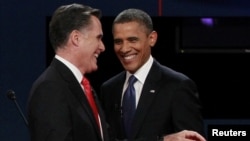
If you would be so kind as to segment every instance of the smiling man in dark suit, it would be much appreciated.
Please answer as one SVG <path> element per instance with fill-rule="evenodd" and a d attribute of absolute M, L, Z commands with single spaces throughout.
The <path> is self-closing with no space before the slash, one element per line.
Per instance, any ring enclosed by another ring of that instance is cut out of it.
<path fill-rule="evenodd" d="M 138 9 L 127 9 L 120 13 L 114 20 L 112 29 L 114 41 L 114 50 L 117 56 L 125 70 L 104 83 L 101 88 L 101 98 L 106 115 L 107 121 L 110 125 L 110 129 L 112 133 L 112 138 L 116 140 L 143 141 L 155 141 L 162 140 L 166 141 L 170 139 L 167 135 L 178 132 L 185 134 L 187 132 L 180 132 L 184 130 L 193 130 L 195 134 L 190 135 L 184 135 L 174 139 L 177 140 L 187 141 L 198 140 L 206 140 L 200 135 L 204 135 L 204 129 L 200 103 L 197 89 L 195 83 L 187 76 L 168 67 L 162 65 L 153 58 L 151 54 L 151 49 L 155 44 L 157 40 L 157 32 L 153 30 L 152 20 L 148 14 Z M 134 77 L 135 81 L 132 85 L 128 84 L 130 76 Z M 126 94 L 130 95 L 130 98 L 127 98 Z"/>
<path fill-rule="evenodd" d="M 88 100 L 90 95 L 90 99 L 95 98 L 95 93 L 88 95 L 87 87 L 81 85 L 82 81 L 86 74 L 97 70 L 97 58 L 105 49 L 102 39 L 103 34 L 101 24 L 99 19 L 101 14 L 99 9 L 95 9 L 85 5 L 77 4 L 62 5 L 55 11 L 50 22 L 49 31 L 50 40 L 56 55 L 50 65 L 33 84 L 28 102 L 28 115 L 31 139 L 31 141 L 109 141 L 105 119 L 99 103 L 97 99 L 95 99 L 90 102 Z M 92 105 L 98 108 L 93 111 Z M 87 82 L 85 78 L 83 82 Z"/>

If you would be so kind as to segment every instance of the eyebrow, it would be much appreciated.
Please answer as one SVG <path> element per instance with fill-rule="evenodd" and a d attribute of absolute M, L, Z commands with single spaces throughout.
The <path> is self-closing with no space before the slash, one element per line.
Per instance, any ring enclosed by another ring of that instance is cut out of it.
<path fill-rule="evenodd" d="M 102 39 L 103 38 L 103 34 L 99 34 L 97 37 L 97 38 Z"/>

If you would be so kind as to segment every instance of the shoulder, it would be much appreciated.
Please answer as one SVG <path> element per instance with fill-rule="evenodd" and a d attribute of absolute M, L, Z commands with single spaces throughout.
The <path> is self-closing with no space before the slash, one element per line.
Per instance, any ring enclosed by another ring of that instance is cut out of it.
<path fill-rule="evenodd" d="M 183 73 L 175 70 L 171 68 L 160 64 L 161 63 L 155 62 L 155 66 L 156 68 L 158 67 L 159 74 L 155 74 L 159 77 L 162 88 L 166 88 L 166 89 L 170 88 L 174 91 L 176 96 L 184 95 L 188 94 L 188 95 L 190 94 L 196 97 L 198 97 L 198 91 L 196 83 L 190 77 Z"/>
<path fill-rule="evenodd" d="M 161 73 L 161 77 L 169 79 L 180 80 L 190 80 L 190 78 L 185 74 L 167 66 L 161 64 L 155 60 L 152 67 L 152 72 L 155 69 L 156 72 L 157 70 L 160 75 Z"/>

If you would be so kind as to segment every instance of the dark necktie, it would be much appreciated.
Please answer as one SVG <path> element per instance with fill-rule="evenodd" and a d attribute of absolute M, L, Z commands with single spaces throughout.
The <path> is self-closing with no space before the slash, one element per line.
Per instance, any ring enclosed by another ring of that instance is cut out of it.
<path fill-rule="evenodd" d="M 136 111 L 136 106 L 135 89 L 133 85 L 137 81 L 136 77 L 133 76 L 135 75 L 131 75 L 128 81 L 128 86 L 124 94 L 123 99 L 122 106 L 123 120 L 124 128 L 126 136 L 129 140 L 131 137 L 131 127 L 135 111 Z"/>
<path fill-rule="evenodd" d="M 81 83 L 83 85 L 85 92 L 85 94 L 91 107 L 93 113 L 96 121 L 99 128 L 100 130 L 100 125 L 98 116 L 99 114 L 98 115 L 98 110 L 96 106 L 96 104 L 94 100 L 91 88 L 91 86 L 87 78 L 85 77 L 84 77 Z"/>

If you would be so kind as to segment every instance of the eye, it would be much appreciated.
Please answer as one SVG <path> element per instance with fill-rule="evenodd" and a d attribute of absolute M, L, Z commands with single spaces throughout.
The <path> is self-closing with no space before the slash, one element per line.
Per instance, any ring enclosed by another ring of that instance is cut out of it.
<path fill-rule="evenodd" d="M 103 36 L 104 35 L 98 35 L 97 38 L 98 40 L 102 40 Z"/>
<path fill-rule="evenodd" d="M 138 38 L 134 37 L 132 37 L 128 39 L 130 41 L 128 42 L 134 43 L 138 41 Z"/>
<path fill-rule="evenodd" d="M 122 40 L 116 39 L 114 40 L 114 44 L 118 45 L 122 44 Z"/>

